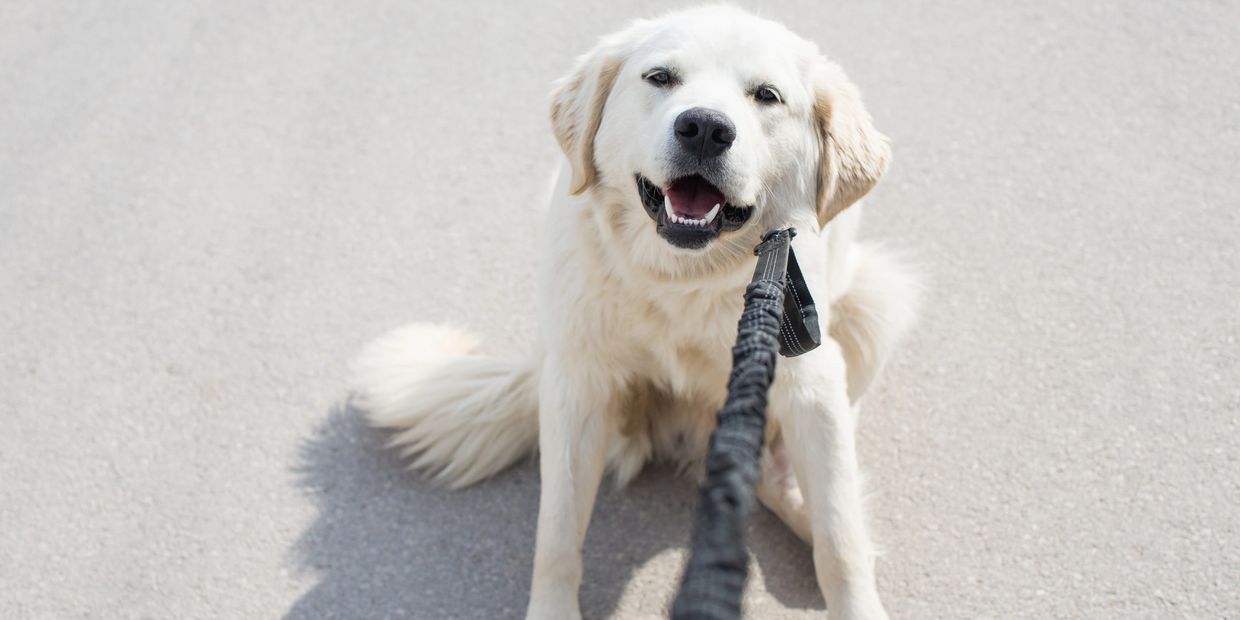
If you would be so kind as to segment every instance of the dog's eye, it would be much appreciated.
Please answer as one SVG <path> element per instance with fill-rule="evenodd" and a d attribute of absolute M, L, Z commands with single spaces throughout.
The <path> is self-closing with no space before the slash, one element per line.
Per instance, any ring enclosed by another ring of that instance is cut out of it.
<path fill-rule="evenodd" d="M 661 88 L 665 88 L 674 84 L 674 79 L 671 73 L 665 69 L 653 69 L 642 75 L 643 79 L 655 86 Z"/>
<path fill-rule="evenodd" d="M 780 103 L 782 100 L 778 90 L 771 86 L 767 85 L 759 86 L 754 92 L 753 96 L 756 101 L 765 104 L 769 104 Z"/>

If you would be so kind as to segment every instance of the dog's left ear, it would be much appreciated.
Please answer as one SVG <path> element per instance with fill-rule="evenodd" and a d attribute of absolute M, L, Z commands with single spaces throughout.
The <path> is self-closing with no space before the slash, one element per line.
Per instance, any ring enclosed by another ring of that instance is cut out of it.
<path fill-rule="evenodd" d="M 862 103 L 859 91 L 836 64 L 822 60 L 814 74 L 815 97 L 814 110 L 820 144 L 821 163 L 818 175 L 817 212 L 820 226 L 825 226 L 828 222 L 871 190 L 887 169 L 891 155 L 887 137 L 875 129 L 868 113 Z"/>
<path fill-rule="evenodd" d="M 602 120 L 605 105 L 613 84 L 622 64 L 624 32 L 604 39 L 593 49 L 578 59 L 573 70 L 566 76 L 557 81 L 552 92 L 550 113 L 552 128 L 557 141 L 571 164 L 572 172 L 570 191 L 573 195 L 580 194 L 596 182 L 597 170 L 594 161 L 594 139 Z"/>

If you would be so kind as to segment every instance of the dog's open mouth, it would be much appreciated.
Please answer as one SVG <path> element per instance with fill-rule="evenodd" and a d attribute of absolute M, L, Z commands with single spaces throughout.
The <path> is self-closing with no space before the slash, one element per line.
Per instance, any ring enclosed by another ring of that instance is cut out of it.
<path fill-rule="evenodd" d="M 723 232 L 737 230 L 747 222 L 754 209 L 750 206 L 737 206 L 727 203 L 725 196 L 719 189 L 698 174 L 676 179 L 666 188 L 660 188 L 640 174 L 636 174 L 638 192 L 649 216 L 655 221 L 658 234 L 671 244 L 685 249 L 696 249 L 704 247 Z"/>

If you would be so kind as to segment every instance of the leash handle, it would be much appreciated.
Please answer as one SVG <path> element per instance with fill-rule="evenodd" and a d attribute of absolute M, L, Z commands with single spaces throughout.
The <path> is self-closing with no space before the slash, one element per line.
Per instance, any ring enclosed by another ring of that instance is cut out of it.
<path fill-rule="evenodd" d="M 790 243 L 796 233 L 794 228 L 770 232 L 754 250 L 760 259 L 753 279 L 774 278 L 783 282 L 784 290 L 783 311 L 780 328 L 780 353 L 785 357 L 795 357 L 813 350 L 821 344 L 821 330 L 815 304 Z"/>
<path fill-rule="evenodd" d="M 791 248 L 790 244 L 796 233 L 794 227 L 768 232 L 754 249 L 754 254 L 759 257 L 751 284 L 760 280 L 768 280 L 774 282 L 782 282 L 786 277 L 787 266 Z"/>

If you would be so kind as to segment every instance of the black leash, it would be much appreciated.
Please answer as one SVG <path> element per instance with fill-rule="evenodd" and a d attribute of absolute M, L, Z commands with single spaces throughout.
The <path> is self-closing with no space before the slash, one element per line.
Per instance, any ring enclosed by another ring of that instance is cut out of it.
<path fill-rule="evenodd" d="M 717 415 L 717 426 L 711 436 L 706 463 L 706 478 L 702 486 L 687 568 L 671 612 L 674 620 L 731 620 L 740 618 L 743 587 L 747 576 L 748 555 L 744 538 L 746 520 L 755 505 L 754 487 L 760 476 L 760 453 L 764 439 L 769 387 L 773 379 L 778 353 L 792 358 L 819 346 L 821 338 L 816 309 L 790 245 L 796 230 L 789 228 L 768 233 L 754 250 L 758 260 L 753 279 L 746 289 L 744 307 L 733 352 L 733 367 L 729 379 L 727 400 Z"/>

